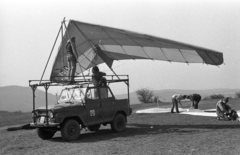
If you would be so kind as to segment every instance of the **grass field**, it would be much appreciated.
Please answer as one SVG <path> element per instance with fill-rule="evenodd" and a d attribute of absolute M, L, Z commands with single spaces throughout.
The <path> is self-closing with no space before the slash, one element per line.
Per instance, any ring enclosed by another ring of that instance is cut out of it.
<path fill-rule="evenodd" d="M 139 104 L 131 105 L 132 109 L 136 111 L 136 110 L 140 110 L 150 108 L 159 106 L 164 108 L 168 108 L 171 107 L 172 103 L 168 102 L 169 103 L 163 102 L 158 104 L 157 103 L 143 104 Z M 199 109 L 203 110 L 208 109 L 212 109 L 216 108 L 216 103 L 220 100 L 218 99 L 212 99 L 208 100 L 204 100 L 200 101 L 199 105 Z M 233 98 L 229 100 L 228 105 L 230 105 L 233 109 L 238 110 L 240 110 L 240 98 Z M 183 108 L 189 108 L 191 104 L 191 102 L 189 101 L 185 101 L 187 102 L 182 102 Z"/>
<path fill-rule="evenodd" d="M 0 127 L 17 125 L 22 124 L 27 124 L 31 122 L 32 122 L 31 112 L 20 113 L 16 113 L 9 113 L 8 115 L 2 116 L 0 118 Z M 163 102 L 158 104 L 157 103 L 139 104 L 130 105 L 133 110 L 134 111 L 139 110 L 156 107 L 160 106 L 161 107 L 171 107 L 171 103 L 167 102 Z M 205 100 L 200 102 L 199 105 L 199 109 L 203 109 L 201 110 L 207 109 L 211 109 L 215 108 L 216 104 L 219 99 L 214 99 L 210 100 Z M 234 99 L 230 99 L 229 103 L 228 103 L 232 108 L 236 110 L 240 110 L 240 99 L 238 98 L 232 98 Z M 188 102 L 182 102 L 183 107 L 186 108 L 190 107 L 190 103 L 191 104 L 188 100 Z"/>
<path fill-rule="evenodd" d="M 35 129 L 29 130 L 6 131 L 8 126 L 31 122 L 31 115 L 26 113 L 20 117 L 13 116 L 5 118 L 1 117 L 1 123 L 3 119 L 4 121 L 0 130 L 0 154 L 22 155 L 43 154 L 56 154 L 63 155 L 67 154 L 102 155 L 111 154 L 132 155 L 147 155 L 172 154 L 177 155 L 181 154 L 218 155 L 224 155 L 228 154 L 235 155 L 239 155 L 240 149 L 240 136 L 239 132 L 240 126 L 240 121 L 218 121 L 213 117 L 198 116 L 173 114 L 169 113 L 151 114 L 140 114 L 133 113 L 130 117 L 129 115 L 126 131 L 119 133 L 112 132 L 110 125 L 102 126 L 98 132 L 82 131 L 79 138 L 73 142 L 64 142 L 59 131 L 57 132 L 51 140 L 43 140 L 38 137 Z M 206 101 L 201 101 L 199 105 L 199 109 L 210 109 L 215 108 L 216 102 L 219 100 L 210 100 Z M 156 102 L 151 104 L 140 104 L 132 105 L 133 111 L 155 107 L 157 106 Z M 231 99 L 229 105 L 238 111 L 240 108 L 239 104 L 240 99 Z M 171 107 L 171 103 L 161 103 L 160 107 Z M 184 109 L 190 107 L 190 102 L 183 102 Z"/>
<path fill-rule="evenodd" d="M 0 127 L 9 126 L 17 125 L 22 124 L 27 124 L 31 122 L 32 120 L 31 113 L 29 112 L 27 113 L 25 113 L 13 115 L 1 116 L 0 119 Z"/>

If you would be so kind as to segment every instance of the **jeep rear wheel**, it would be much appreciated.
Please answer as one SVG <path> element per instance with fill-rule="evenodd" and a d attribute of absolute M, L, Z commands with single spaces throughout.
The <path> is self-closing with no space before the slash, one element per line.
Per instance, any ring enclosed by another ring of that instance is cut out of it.
<path fill-rule="evenodd" d="M 77 140 L 80 134 L 80 127 L 79 123 L 76 120 L 72 119 L 68 119 L 70 120 L 66 120 L 61 127 L 61 134 L 63 139 L 67 141 L 70 141 Z"/>
<path fill-rule="evenodd" d="M 126 126 L 126 120 L 125 116 L 121 114 L 117 114 L 114 119 L 112 123 L 111 124 L 111 129 L 115 132 L 120 132 L 125 130 Z"/>
<path fill-rule="evenodd" d="M 44 140 L 49 139 L 51 139 L 54 135 L 56 132 L 52 131 L 48 131 L 43 129 L 44 128 L 37 128 L 37 133 L 40 138 Z"/>
<path fill-rule="evenodd" d="M 102 124 L 100 124 L 96 125 L 88 126 L 88 129 L 91 131 L 98 131 L 101 125 Z"/>

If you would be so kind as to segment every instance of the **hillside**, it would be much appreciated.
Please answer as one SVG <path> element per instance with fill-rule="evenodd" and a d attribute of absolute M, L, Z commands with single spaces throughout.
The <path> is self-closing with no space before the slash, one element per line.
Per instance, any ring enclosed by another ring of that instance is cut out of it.
<path fill-rule="evenodd" d="M 8 86 L 4 87 L 0 87 L 0 111 L 11 111 L 9 112 L 16 111 L 28 112 L 32 111 L 32 105 L 33 99 L 32 95 L 32 90 L 30 87 L 12 86 Z M 197 93 L 201 94 L 203 98 L 210 95 L 215 94 L 222 94 L 226 96 L 230 96 L 232 97 L 238 91 L 240 91 L 240 89 L 222 89 L 200 90 L 177 90 L 170 89 L 172 90 L 155 90 L 154 92 L 155 96 L 159 96 L 161 101 L 166 102 L 170 102 L 171 100 L 171 96 L 178 93 L 181 94 L 186 94 Z M 45 91 L 39 90 L 37 89 L 35 95 L 36 93 L 36 107 L 40 106 L 45 105 Z M 132 92 L 131 94 L 130 92 L 130 104 L 138 104 L 139 102 L 135 93 L 136 92 Z M 52 104 L 56 102 L 56 96 L 52 94 L 49 93 L 48 98 L 48 104 Z M 125 98 L 127 97 L 126 93 L 121 95 L 116 95 L 116 98 Z"/>
<path fill-rule="evenodd" d="M 32 90 L 30 87 L 12 86 L 8 86 L 4 87 L 0 87 L 0 110 L 3 111 L 11 111 L 9 112 L 16 111 L 28 112 L 32 111 L 33 104 L 33 95 Z M 37 89 L 35 93 L 36 99 L 36 107 L 44 105 L 45 103 L 46 98 L 45 97 L 45 92 Z M 48 97 L 48 102 L 50 103 L 54 103 L 56 102 L 56 98 L 53 94 L 49 94 Z"/>

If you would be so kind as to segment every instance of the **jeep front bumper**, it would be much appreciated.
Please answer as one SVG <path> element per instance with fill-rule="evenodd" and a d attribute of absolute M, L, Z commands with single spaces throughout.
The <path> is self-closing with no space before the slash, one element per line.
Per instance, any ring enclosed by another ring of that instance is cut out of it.
<path fill-rule="evenodd" d="M 53 122 L 45 123 L 39 123 L 35 122 L 37 123 L 30 123 L 30 126 L 33 127 L 55 127 L 60 126 L 60 123 L 51 123 Z"/>

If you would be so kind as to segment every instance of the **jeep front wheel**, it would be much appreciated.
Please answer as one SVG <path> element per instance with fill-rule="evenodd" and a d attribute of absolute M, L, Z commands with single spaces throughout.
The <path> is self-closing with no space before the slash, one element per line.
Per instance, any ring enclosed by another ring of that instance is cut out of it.
<path fill-rule="evenodd" d="M 68 119 L 70 120 L 66 120 L 61 127 L 61 134 L 63 139 L 67 141 L 70 141 L 77 140 L 80 134 L 80 127 L 79 123 L 76 120 L 72 119 Z"/>
<path fill-rule="evenodd" d="M 96 125 L 88 126 L 88 129 L 91 131 L 98 131 L 101 125 L 102 124 L 100 124 Z"/>
<path fill-rule="evenodd" d="M 51 131 L 44 130 L 43 128 L 37 128 L 37 133 L 40 138 L 44 140 L 49 139 L 50 139 L 54 136 L 55 132 Z"/>
<path fill-rule="evenodd" d="M 117 114 L 114 119 L 112 123 L 111 124 L 111 129 L 115 132 L 120 132 L 125 130 L 126 126 L 126 120 L 125 116 L 121 114 Z"/>

